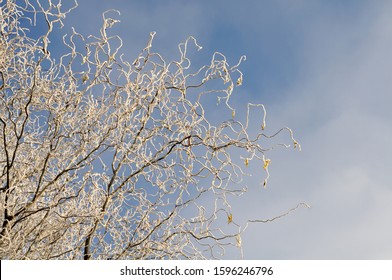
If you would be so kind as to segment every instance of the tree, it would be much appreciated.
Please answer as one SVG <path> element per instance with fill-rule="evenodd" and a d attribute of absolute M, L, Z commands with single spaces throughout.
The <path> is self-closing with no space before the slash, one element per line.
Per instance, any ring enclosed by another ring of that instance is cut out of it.
<path fill-rule="evenodd" d="M 63 25 L 63 17 L 78 5 L 65 9 L 60 1 L 37 2 L 6 0 L 0 10 L 0 132 L 0 255 L 2 259 L 110 259 L 213 258 L 230 243 L 240 247 L 240 236 L 246 226 L 235 223 L 227 197 L 245 192 L 240 183 L 250 160 L 259 161 L 266 176 L 261 185 L 267 185 L 269 159 L 265 156 L 269 149 L 262 146 L 264 140 L 287 130 L 294 148 L 300 148 L 289 128 L 283 128 L 272 135 L 264 134 L 266 111 L 262 104 L 249 104 L 245 123 L 235 120 L 235 111 L 229 102 L 234 89 L 242 84 L 243 75 L 239 67 L 245 56 L 234 66 L 229 66 L 225 56 L 217 51 L 209 64 L 194 70 L 187 54 L 194 47 L 201 48 L 192 36 L 179 45 L 180 58 L 176 61 L 166 62 L 162 56 L 152 50 L 153 32 L 147 45 L 133 62 L 127 61 L 121 53 L 122 40 L 119 36 L 110 34 L 110 28 L 119 21 L 108 16 L 112 11 L 103 14 L 103 22 L 99 36 L 84 36 L 74 31 L 62 39 L 68 51 L 56 60 L 51 53 L 50 34 Z M 233 115 L 217 125 L 206 117 L 205 103 L 212 94 Z M 252 109 L 260 113 L 259 133 L 252 138 L 249 133 L 251 127 L 249 113 Z M 37 36 L 37 20 L 47 25 L 46 31 Z M 230 223 L 228 231 L 221 229 L 218 222 Z M 241 161 L 235 160 L 239 154 Z"/>

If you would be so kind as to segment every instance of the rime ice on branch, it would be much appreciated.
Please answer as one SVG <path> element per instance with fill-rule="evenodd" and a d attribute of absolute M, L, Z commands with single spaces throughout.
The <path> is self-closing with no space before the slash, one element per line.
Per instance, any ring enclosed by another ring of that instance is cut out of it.
<path fill-rule="evenodd" d="M 202 49 L 192 36 L 179 46 L 179 60 L 168 62 L 152 48 L 155 33 L 151 33 L 150 40 L 135 60 L 129 62 L 121 52 L 122 42 L 120 36 L 110 34 L 110 28 L 117 23 L 118 12 L 110 11 L 103 14 L 103 24 L 98 35 L 86 37 L 76 31 L 63 38 L 66 53 L 57 59 L 52 56 L 51 34 L 62 27 L 64 16 L 77 6 L 64 8 L 61 1 L 18 1 L 6 0 L 0 9 L 0 223 L 0 259 L 170 259 L 219 258 L 227 245 L 240 246 L 243 227 L 231 210 L 227 197 L 247 192 L 241 185 L 244 170 L 251 161 L 258 161 L 262 172 L 261 185 L 266 186 L 270 161 L 266 156 L 269 148 L 263 148 L 263 140 L 288 131 L 288 139 L 295 147 L 300 148 L 289 128 L 284 128 L 272 135 L 264 134 L 266 111 L 263 105 L 249 104 L 245 124 L 235 118 L 235 110 L 230 104 L 230 97 L 244 79 L 239 67 L 246 57 L 241 57 L 236 65 L 230 66 L 222 53 L 215 53 L 209 64 L 197 69 L 193 69 L 188 53 L 193 49 Z M 204 103 L 211 96 L 219 99 L 229 113 L 226 121 L 217 124 L 206 118 Z M 37 30 L 37 23 L 48 27 L 40 37 L 32 36 L 28 28 Z M 250 125 L 249 113 L 252 109 L 260 114 L 259 123 Z M 253 138 L 248 131 L 256 126 L 260 129 Z M 218 225 L 227 220 L 229 224 L 227 232 Z M 242 161 L 233 160 L 233 153 L 241 155 Z"/>

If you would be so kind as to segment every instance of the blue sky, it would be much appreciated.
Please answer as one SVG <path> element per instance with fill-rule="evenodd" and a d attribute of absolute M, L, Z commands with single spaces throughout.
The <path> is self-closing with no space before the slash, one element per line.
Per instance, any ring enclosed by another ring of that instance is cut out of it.
<path fill-rule="evenodd" d="M 243 236 L 244 258 L 249 259 L 392 259 L 392 192 L 391 157 L 392 115 L 391 111 L 392 55 L 392 5 L 390 1 L 176 1 L 114 1 L 80 0 L 79 7 L 70 14 L 65 22 L 68 27 L 73 26 L 82 34 L 97 33 L 103 11 L 113 8 L 119 10 L 121 23 L 113 29 L 124 39 L 124 52 L 131 60 L 144 47 L 152 30 L 157 32 L 153 49 L 169 58 L 177 56 L 177 45 L 192 34 L 204 48 L 195 57 L 195 63 L 208 63 L 213 52 L 218 51 L 224 53 L 232 64 L 236 63 L 242 54 L 248 56 L 241 68 L 244 74 L 244 85 L 234 93 L 232 104 L 238 109 L 245 108 L 247 102 L 264 103 L 268 112 L 267 123 L 272 130 L 286 125 L 293 129 L 302 146 L 302 151 L 278 150 L 271 152 L 271 176 L 267 190 L 260 188 L 260 183 L 253 177 L 247 182 L 250 192 L 237 201 L 233 201 L 234 215 L 244 218 L 270 218 L 286 211 L 302 201 L 312 205 L 311 210 L 301 209 L 272 223 L 251 225 Z M 225 258 L 239 258 L 238 250 L 229 250 Z"/>

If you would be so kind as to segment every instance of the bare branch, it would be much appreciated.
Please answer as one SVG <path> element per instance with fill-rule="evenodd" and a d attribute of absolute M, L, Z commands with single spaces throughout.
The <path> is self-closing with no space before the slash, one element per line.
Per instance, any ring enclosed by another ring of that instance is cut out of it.
<path fill-rule="evenodd" d="M 72 29 L 72 33 L 63 37 L 63 55 L 57 58 L 52 55 L 51 35 L 62 27 L 65 16 L 77 7 L 77 3 L 58 0 L 21 1 L 7 0 L 0 10 L 0 259 L 184 259 L 217 258 L 229 246 L 241 247 L 241 235 L 250 222 L 270 222 L 287 215 L 301 206 L 309 206 L 303 203 L 283 214 L 269 219 L 238 221 L 229 204 L 229 196 L 239 196 L 248 190 L 243 184 L 246 169 L 252 160 L 259 164 L 264 187 L 269 177 L 270 151 L 276 147 L 300 147 L 290 128 L 285 127 L 272 132 L 266 130 L 266 107 L 261 104 L 248 104 L 244 123 L 237 120 L 236 111 L 229 98 L 244 81 L 240 67 L 246 56 L 240 57 L 236 65 L 231 65 L 222 53 L 216 52 L 206 65 L 195 69 L 191 62 L 190 55 L 192 51 L 202 49 L 193 36 L 178 45 L 179 59 L 168 61 L 153 49 L 155 32 L 151 33 L 145 48 L 133 59 L 128 61 L 122 52 L 123 40 L 110 29 L 119 22 L 120 12 L 111 9 L 102 15 L 102 25 L 97 36 L 85 36 Z M 227 115 L 224 122 L 209 118 L 212 101 L 218 101 L 216 109 Z M 287 136 L 285 142 L 266 147 L 267 138 L 273 140 L 280 134 Z M 43 20 L 40 26 L 47 26 L 40 35 L 31 36 L 29 28 L 36 29 L 37 20 Z M 249 116 L 254 112 L 258 115 L 255 124 Z M 228 226 L 222 229 L 222 222 Z"/>

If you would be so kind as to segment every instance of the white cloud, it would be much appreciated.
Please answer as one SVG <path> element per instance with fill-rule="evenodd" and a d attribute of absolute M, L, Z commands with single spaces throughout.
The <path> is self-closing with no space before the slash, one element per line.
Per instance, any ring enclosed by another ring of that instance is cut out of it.
<path fill-rule="evenodd" d="M 390 107 L 391 101 L 391 65 L 392 23 L 388 14 L 391 9 L 390 5 L 379 5 L 370 11 L 362 10 L 358 17 L 373 17 L 362 20 L 343 20 L 339 26 L 329 21 L 320 21 L 309 29 L 309 39 L 304 46 L 307 55 L 302 70 L 304 74 L 283 103 L 279 100 L 270 109 L 274 123 L 293 123 L 298 138 L 302 139 L 303 152 L 295 157 L 285 154 L 279 157 L 280 163 L 275 164 L 276 172 L 271 176 L 278 176 L 271 188 L 279 188 L 281 193 L 286 192 L 283 197 L 289 207 L 287 196 L 299 199 L 298 187 L 303 198 L 313 206 L 313 210 L 296 213 L 275 224 L 263 225 L 248 234 L 249 242 L 245 242 L 245 257 L 254 258 L 310 258 L 355 259 L 390 258 L 392 254 L 392 246 L 389 241 L 392 233 L 392 224 L 388 215 L 392 210 L 390 202 L 392 198 L 390 167 L 390 159 L 392 155 L 389 143 L 392 135 L 390 128 L 392 124 Z M 277 194 L 269 205 L 271 214 L 276 213 L 276 209 L 283 209 L 282 204 L 275 201 L 283 200 Z"/>

